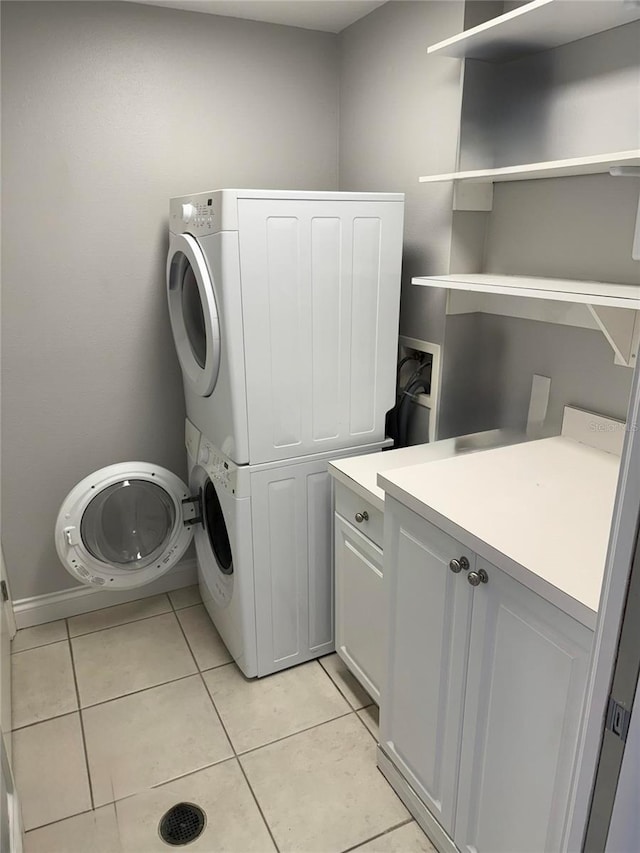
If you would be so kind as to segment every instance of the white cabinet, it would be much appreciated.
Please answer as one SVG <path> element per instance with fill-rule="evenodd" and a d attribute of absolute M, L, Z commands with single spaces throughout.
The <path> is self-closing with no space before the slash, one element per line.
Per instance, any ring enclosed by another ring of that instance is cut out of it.
<path fill-rule="evenodd" d="M 385 541 L 386 591 L 390 613 L 389 656 L 385 700 L 381 708 L 381 749 L 429 812 L 426 817 L 418 810 L 417 816 L 442 849 L 458 849 L 467 853 L 537 853 L 561 849 L 592 635 L 591 631 L 499 569 L 479 557 L 387 495 Z M 466 556 L 469 566 L 452 572 L 448 561 Z M 470 581 L 485 571 L 488 582 L 472 586 Z M 433 832 L 433 816 L 445 833 Z"/>
<path fill-rule="evenodd" d="M 592 632 L 494 566 L 478 558 L 476 567 L 485 569 L 489 582 L 475 588 L 469 652 L 455 838 L 458 849 L 472 853 L 535 853 L 561 850 L 572 773 L 592 638 Z"/>
<path fill-rule="evenodd" d="M 398 769 L 449 834 L 453 832 L 466 665 L 471 610 L 472 588 L 448 569 L 448 561 L 470 555 L 460 544 L 411 512 L 405 511 L 399 524 L 393 508 L 385 505 L 385 513 L 392 512 L 385 542 L 385 563 L 389 577 L 386 587 L 389 612 L 389 660 L 386 689 L 381 709 L 381 742 Z"/>
<path fill-rule="evenodd" d="M 350 670 L 376 702 L 380 703 L 380 690 L 385 668 L 387 635 L 382 583 L 382 555 L 383 513 L 355 493 L 336 482 L 334 486 L 335 503 L 334 530 L 335 562 L 335 629 L 336 651 Z"/>

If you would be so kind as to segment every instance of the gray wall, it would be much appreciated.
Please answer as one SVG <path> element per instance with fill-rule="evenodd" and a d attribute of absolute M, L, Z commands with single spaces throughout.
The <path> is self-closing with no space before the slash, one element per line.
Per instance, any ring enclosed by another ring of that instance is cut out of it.
<path fill-rule="evenodd" d="M 435 274 L 448 269 L 452 218 L 452 185 L 420 185 L 416 179 L 421 175 L 455 170 L 460 110 L 460 62 L 447 58 L 427 56 L 426 46 L 455 34 L 463 28 L 464 6 L 462 0 L 439 2 L 404 2 L 393 0 L 340 33 L 341 66 L 340 121 L 340 188 L 346 190 L 376 190 L 402 191 L 406 194 L 402 297 L 400 327 L 403 334 L 436 342 L 442 341 L 444 330 L 443 293 L 410 286 L 411 276 Z"/>
<path fill-rule="evenodd" d="M 79 479 L 104 465 L 136 459 L 158 463 L 184 476 L 182 385 L 169 330 L 164 289 L 168 199 L 173 195 L 225 186 L 337 188 L 338 39 L 330 34 L 132 4 L 2 2 L 3 340 L 3 483 L 2 536 L 14 599 L 65 589 L 74 584 L 57 560 L 51 534 L 61 500 Z"/>
<path fill-rule="evenodd" d="M 465 71 L 465 95 L 462 118 L 462 137 L 460 169 L 484 168 L 582 156 L 588 154 L 637 148 L 640 137 L 640 79 L 638 68 L 640 21 L 623 26 L 550 50 L 541 52 L 504 64 L 467 61 Z M 465 96 L 469 84 L 473 87 L 470 97 Z M 588 1 L 581 13 L 588 15 Z"/>

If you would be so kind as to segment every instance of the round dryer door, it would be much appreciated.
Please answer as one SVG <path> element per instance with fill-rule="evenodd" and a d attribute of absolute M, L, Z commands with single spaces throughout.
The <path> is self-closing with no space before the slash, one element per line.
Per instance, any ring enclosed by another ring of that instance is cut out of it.
<path fill-rule="evenodd" d="M 167 288 L 171 326 L 177 353 L 185 379 L 196 394 L 206 396 L 211 394 L 216 384 L 220 363 L 220 335 L 219 318 L 213 283 L 203 254 L 196 240 L 188 234 L 172 235 L 167 263 Z"/>
<path fill-rule="evenodd" d="M 127 589 L 144 585 L 163 575 L 180 560 L 193 538 L 193 526 L 199 519 L 195 517 L 200 498 L 192 499 L 186 486 L 179 478 L 165 469 L 145 463 L 132 462 L 108 466 L 85 478 L 73 488 L 64 501 L 58 515 L 55 532 L 56 549 L 63 564 L 75 579 L 83 583 L 113 589 Z"/>

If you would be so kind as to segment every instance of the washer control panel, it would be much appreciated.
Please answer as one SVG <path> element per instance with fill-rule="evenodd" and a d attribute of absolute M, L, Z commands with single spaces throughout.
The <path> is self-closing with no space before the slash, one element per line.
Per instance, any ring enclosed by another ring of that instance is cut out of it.
<path fill-rule="evenodd" d="M 231 462 L 207 440 L 203 437 L 200 442 L 200 446 L 198 459 L 199 463 L 207 472 L 211 480 L 217 487 L 221 487 L 229 491 L 233 494 L 236 490 L 237 480 L 237 467 Z"/>

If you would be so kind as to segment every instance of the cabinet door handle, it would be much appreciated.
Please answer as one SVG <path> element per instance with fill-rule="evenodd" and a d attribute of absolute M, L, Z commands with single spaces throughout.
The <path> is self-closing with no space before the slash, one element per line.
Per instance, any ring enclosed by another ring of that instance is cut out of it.
<path fill-rule="evenodd" d="M 367 511 L 365 510 L 366 511 L 356 513 L 355 515 L 355 519 L 357 523 L 362 523 L 363 521 L 367 521 L 369 520 L 369 516 Z"/>
<path fill-rule="evenodd" d="M 449 563 L 449 567 L 452 572 L 458 573 L 462 570 L 468 571 L 470 565 L 468 560 L 464 555 L 458 559 L 452 559 Z"/>
<path fill-rule="evenodd" d="M 482 583 L 488 583 L 488 576 L 487 572 L 483 569 L 479 569 L 478 571 L 471 571 L 467 577 L 469 583 L 474 587 L 479 585 Z"/>

